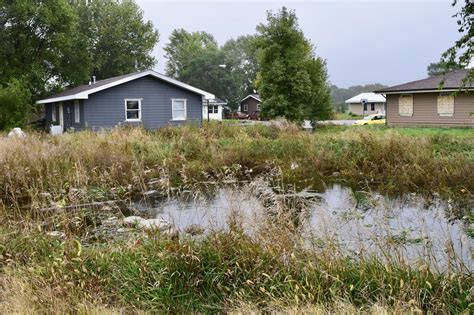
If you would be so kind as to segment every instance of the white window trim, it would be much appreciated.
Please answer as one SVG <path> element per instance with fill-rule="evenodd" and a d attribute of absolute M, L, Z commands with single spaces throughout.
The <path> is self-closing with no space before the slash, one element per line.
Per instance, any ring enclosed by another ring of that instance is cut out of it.
<path fill-rule="evenodd" d="M 209 106 L 208 110 L 209 114 L 218 114 L 219 112 L 219 106 L 217 105 L 209 105 Z"/>
<path fill-rule="evenodd" d="M 248 104 L 244 104 L 243 107 L 243 111 L 248 111 Z"/>
<path fill-rule="evenodd" d="M 74 122 L 76 123 L 80 123 L 80 105 L 79 100 L 75 100 L 74 103 Z"/>
<path fill-rule="evenodd" d="M 141 104 L 142 98 L 138 99 L 134 99 L 130 98 L 131 99 L 124 99 L 125 113 L 125 121 L 134 122 L 140 122 L 142 117 L 141 110 Z M 138 119 L 128 119 L 127 116 L 127 110 L 128 112 L 127 106 L 127 102 L 129 101 L 137 101 L 138 103 Z"/>
<path fill-rule="evenodd" d="M 172 103 L 172 121 L 186 121 L 187 119 L 187 99 L 173 99 L 175 98 L 171 99 Z M 180 118 L 175 118 L 174 115 L 174 111 L 175 101 L 183 101 L 184 103 L 184 119 Z"/>
<path fill-rule="evenodd" d="M 259 104 L 257 104 L 257 111 L 260 111 L 261 109 L 261 105 Z"/>
<path fill-rule="evenodd" d="M 213 114 L 214 106 L 215 105 L 209 105 L 208 108 L 208 112 L 211 114 Z"/>

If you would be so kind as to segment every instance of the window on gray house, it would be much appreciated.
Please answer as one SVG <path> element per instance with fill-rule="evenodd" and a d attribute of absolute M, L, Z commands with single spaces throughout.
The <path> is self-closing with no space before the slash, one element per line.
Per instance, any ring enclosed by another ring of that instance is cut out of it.
<path fill-rule="evenodd" d="M 126 120 L 129 121 L 137 121 L 141 120 L 141 99 L 127 99 L 125 100 L 126 106 Z"/>
<path fill-rule="evenodd" d="M 172 99 L 172 120 L 186 120 L 187 114 L 186 106 L 187 100 L 185 99 Z"/>
<path fill-rule="evenodd" d="M 74 103 L 74 119 L 75 123 L 80 123 L 80 111 L 79 100 L 75 100 Z"/>

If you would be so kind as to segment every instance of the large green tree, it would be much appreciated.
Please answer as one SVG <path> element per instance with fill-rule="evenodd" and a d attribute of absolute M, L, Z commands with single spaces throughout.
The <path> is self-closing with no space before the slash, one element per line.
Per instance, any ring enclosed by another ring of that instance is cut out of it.
<path fill-rule="evenodd" d="M 204 54 L 206 55 L 205 58 L 209 58 L 214 57 L 218 51 L 218 45 L 214 38 L 211 34 L 204 32 L 189 32 L 184 29 L 175 29 L 169 37 L 169 41 L 164 48 L 165 54 L 165 58 L 167 58 L 166 69 L 167 75 L 187 81 L 192 80 L 196 70 L 195 68 L 196 64 L 195 60 Z"/>
<path fill-rule="evenodd" d="M 231 107 L 237 108 L 242 98 L 249 94 L 254 93 L 256 88 L 255 83 L 258 66 L 256 40 L 255 36 L 251 35 L 241 36 L 236 39 L 229 39 L 222 47 L 222 51 L 224 55 L 224 63 L 230 77 L 227 94 L 225 95 Z"/>
<path fill-rule="evenodd" d="M 461 4 L 461 10 L 453 16 L 457 18 L 458 30 L 461 35 L 460 39 L 455 42 L 453 46 L 443 53 L 441 60 L 448 68 L 457 65 L 463 68 L 469 67 L 474 61 L 474 1 L 470 0 L 464 0 L 464 4 Z M 474 82 L 474 68 L 471 68 L 465 80 L 465 84 Z M 453 0 L 452 5 L 455 6 L 461 1 L 457 0 Z"/>
<path fill-rule="evenodd" d="M 18 79 L 11 79 L 10 81 L 2 85 L 0 89 L 0 130 L 15 126 L 22 125 L 26 122 L 25 119 L 31 104 L 31 94 L 29 89 Z"/>
<path fill-rule="evenodd" d="M 77 1 L 73 2 L 79 17 L 79 31 L 86 40 L 85 48 L 88 53 L 89 69 L 89 74 L 101 79 L 152 68 L 156 62 L 155 58 L 151 55 L 152 51 L 159 39 L 159 34 L 150 21 L 144 21 L 143 12 L 134 0 L 125 0 L 121 1 L 111 0 Z"/>
<path fill-rule="evenodd" d="M 324 60 L 314 55 L 313 47 L 298 26 L 298 21 L 294 12 L 283 7 L 278 13 L 267 12 L 267 24 L 261 24 L 257 27 L 258 35 L 257 45 L 259 49 L 259 70 L 257 80 L 257 84 L 262 100 L 262 114 L 270 118 L 283 117 L 291 121 L 300 121 L 307 119 L 314 121 L 331 117 L 332 111 L 329 86 L 327 82 L 327 74 Z"/>
<path fill-rule="evenodd" d="M 326 64 L 324 60 L 320 58 L 313 58 L 308 60 L 306 68 L 308 72 L 311 84 L 310 88 L 308 92 L 309 96 L 309 103 L 303 107 L 303 112 L 302 119 L 309 119 L 314 127 L 316 126 L 316 121 L 322 119 L 326 119 L 331 117 L 333 112 L 330 89 L 328 82 L 328 76 L 326 68 Z"/>
<path fill-rule="evenodd" d="M 83 39 L 81 35 L 77 33 L 77 16 L 67 0 L 36 1 L 32 0 L 0 0 L 0 129 L 25 124 L 27 113 L 33 109 L 34 99 L 46 95 L 50 91 L 65 85 L 79 83 L 88 77 L 88 69 L 83 67 L 82 59 L 87 59 L 87 52 L 75 49 L 80 47 Z"/>
<path fill-rule="evenodd" d="M 462 69 L 462 68 L 459 64 L 455 63 L 447 63 L 442 61 L 434 63 L 430 63 L 427 67 L 427 72 L 430 77 L 434 76 L 441 75 L 446 72 L 456 70 Z"/>
<path fill-rule="evenodd" d="M 236 108 L 240 99 L 253 90 L 257 66 L 255 48 L 253 44 L 254 39 L 251 35 L 229 40 L 221 48 L 212 35 L 205 32 L 189 32 L 183 29 L 177 29 L 172 32 L 168 43 L 164 48 L 167 60 L 166 69 L 167 75 L 210 92 L 228 101 L 230 106 Z"/>
<path fill-rule="evenodd" d="M 227 71 L 224 67 L 224 57 L 212 35 L 205 32 L 189 32 L 183 29 L 175 29 L 170 36 L 168 44 L 164 47 L 165 55 L 167 59 L 166 70 L 167 75 L 207 91 L 211 92 L 220 97 L 225 98 L 228 87 L 227 81 L 228 79 Z"/>
<path fill-rule="evenodd" d="M 63 84 L 82 82 L 88 75 L 87 69 L 82 66 L 81 60 L 86 57 L 87 53 L 83 51 L 74 49 L 76 45 L 80 45 L 82 38 L 76 32 L 78 19 L 67 0 L 36 1 L 32 0 L 0 0 L 0 83 L 3 87 L 14 78 L 19 80 L 32 91 L 32 96 L 38 96 L 46 94 L 49 88 Z"/>

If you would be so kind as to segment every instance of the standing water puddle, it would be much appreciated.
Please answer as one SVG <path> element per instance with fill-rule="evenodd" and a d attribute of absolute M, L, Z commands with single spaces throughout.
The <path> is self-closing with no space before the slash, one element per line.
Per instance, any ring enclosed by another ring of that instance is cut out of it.
<path fill-rule="evenodd" d="M 447 220 L 445 213 L 448 204 L 439 201 L 426 206 L 422 200 L 414 201 L 406 198 L 390 199 L 377 194 L 369 195 L 363 207 L 358 206 L 352 190 L 334 184 L 318 198 L 307 203 L 307 208 L 302 215 L 301 233 L 309 245 L 323 246 L 328 243 L 337 244 L 342 251 L 354 254 L 373 254 L 387 258 L 394 256 L 412 262 L 428 263 L 441 269 L 462 265 L 470 271 L 474 270 L 474 261 L 473 256 L 474 240 L 467 235 L 460 220 Z M 257 198 L 252 188 L 218 189 L 213 198 L 196 198 L 192 200 L 173 199 L 156 204 L 152 209 L 145 209 L 172 223 L 180 232 L 192 225 L 198 225 L 208 231 L 227 230 L 231 222 L 238 223 L 247 233 L 252 234 L 264 221 L 269 219 L 269 208 L 264 197 Z"/>

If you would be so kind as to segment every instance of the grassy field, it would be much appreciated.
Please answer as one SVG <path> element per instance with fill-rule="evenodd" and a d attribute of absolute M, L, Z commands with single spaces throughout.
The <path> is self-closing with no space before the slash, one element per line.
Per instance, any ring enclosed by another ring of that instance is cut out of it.
<path fill-rule="evenodd" d="M 388 133 L 394 133 L 403 136 L 411 136 L 425 138 L 436 137 L 440 138 L 445 137 L 451 137 L 454 139 L 472 139 L 474 136 L 474 132 L 473 128 L 447 128 L 425 127 L 417 127 L 390 128 L 383 126 L 333 126 L 330 125 L 326 126 L 321 126 L 318 133 L 325 133 L 336 134 L 351 131 L 362 132 L 362 130 L 367 130 L 372 133 L 376 133 L 380 135 Z"/>
<path fill-rule="evenodd" d="M 383 127 L 321 127 L 314 133 L 303 132 L 294 126 L 231 126 L 212 122 L 202 127 L 165 128 L 153 133 L 138 129 L 119 129 L 103 134 L 84 132 L 57 137 L 31 132 L 26 139 L 0 139 L 0 313 L 51 312 L 101 313 L 154 311 L 163 312 L 264 312 L 269 311 L 325 313 L 330 312 L 397 312 L 466 313 L 473 310 L 473 275 L 453 266 L 440 274 L 424 263 L 411 264 L 359 254 L 347 255 L 338 250 L 337 243 L 309 248 L 304 245 L 288 216 L 276 215 L 279 219 L 266 224 L 257 235 L 248 236 L 238 224 L 225 231 L 218 231 L 199 238 L 170 238 L 153 231 L 136 233 L 127 238 L 108 238 L 86 243 L 82 241 L 89 232 L 88 227 L 103 224 L 92 220 L 87 206 L 67 212 L 65 206 L 117 199 L 128 201 L 150 189 L 149 183 L 153 182 L 153 189 L 165 195 L 172 195 L 179 191 L 199 191 L 208 183 L 217 184 L 231 180 L 249 180 L 263 176 L 267 181 L 289 189 L 311 188 L 320 191 L 333 182 L 365 191 L 373 190 L 396 196 L 407 193 L 415 193 L 428 197 L 438 196 L 453 200 L 452 210 L 460 217 L 471 216 L 474 187 L 474 133 L 472 129 L 387 129 Z M 63 238 L 46 234 L 52 225 L 64 232 Z M 294 211 L 290 206 L 281 211 Z M 387 258 L 394 254 L 386 251 Z"/>
<path fill-rule="evenodd" d="M 334 113 L 334 115 L 333 119 L 338 120 L 358 120 L 363 118 L 365 116 L 361 115 L 358 115 L 350 113 Z"/>

